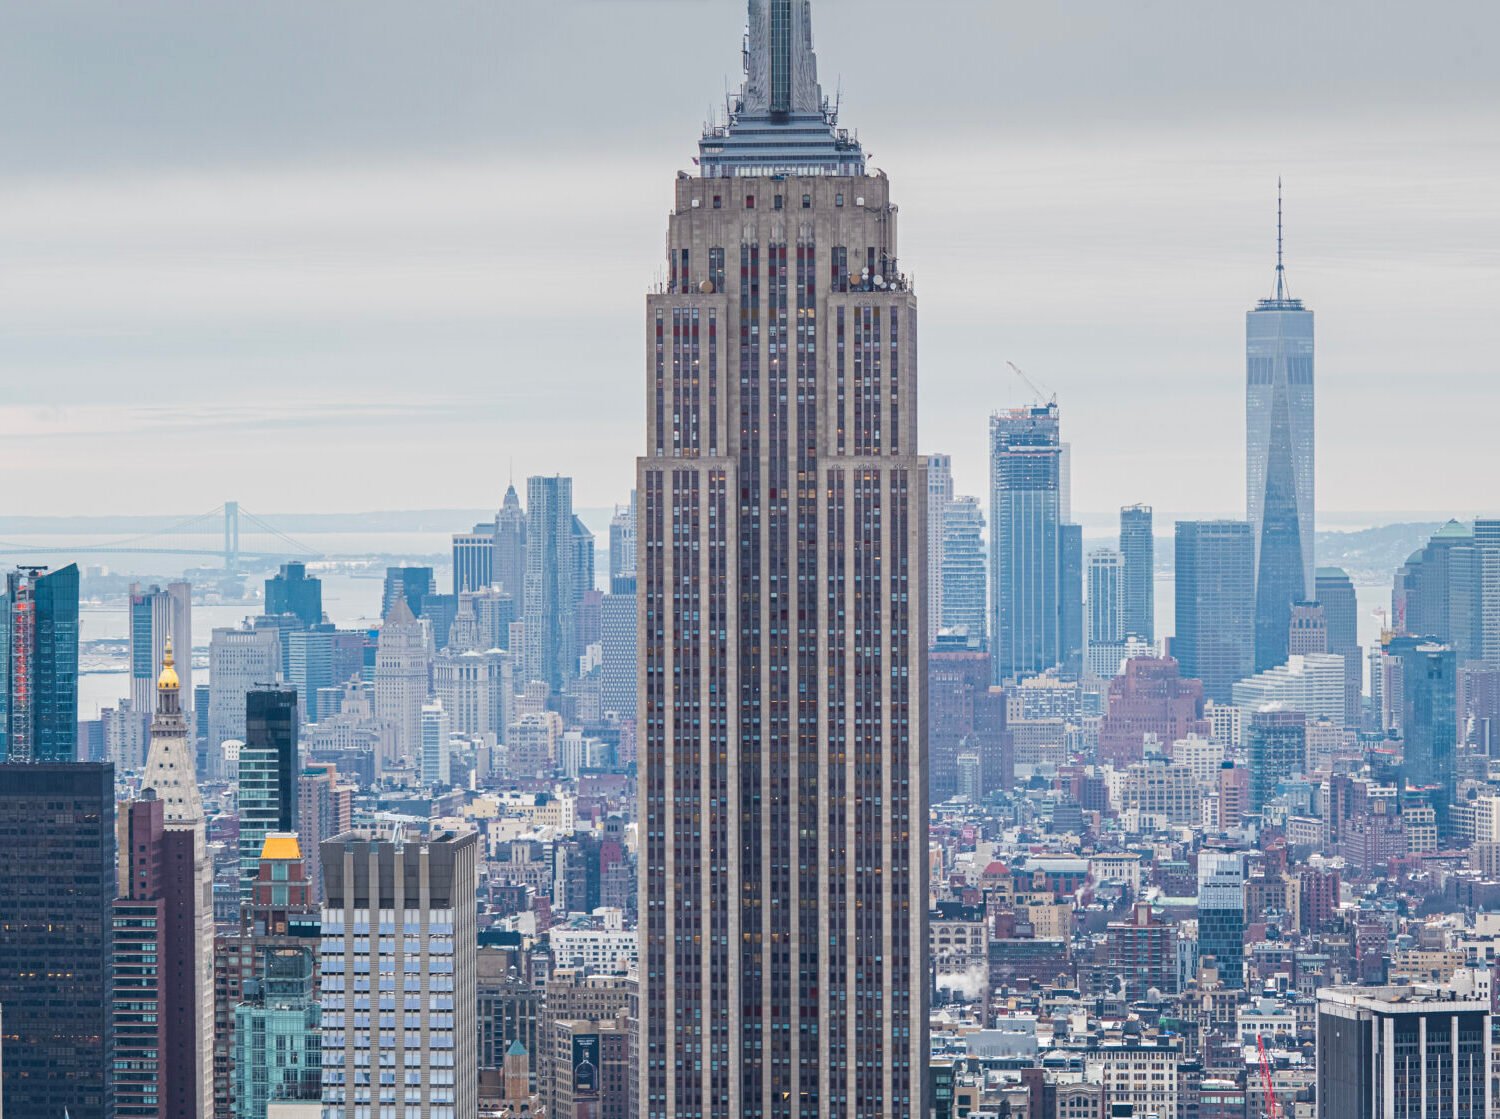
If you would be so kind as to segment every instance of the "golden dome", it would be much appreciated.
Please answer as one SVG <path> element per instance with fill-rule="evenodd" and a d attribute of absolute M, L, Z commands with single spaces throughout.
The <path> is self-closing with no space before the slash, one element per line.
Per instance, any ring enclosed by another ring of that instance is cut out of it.
<path fill-rule="evenodd" d="M 170 636 L 166 641 L 164 656 L 163 669 L 158 680 L 158 690 L 178 690 L 180 686 L 179 678 L 174 666 L 175 662 Z"/>

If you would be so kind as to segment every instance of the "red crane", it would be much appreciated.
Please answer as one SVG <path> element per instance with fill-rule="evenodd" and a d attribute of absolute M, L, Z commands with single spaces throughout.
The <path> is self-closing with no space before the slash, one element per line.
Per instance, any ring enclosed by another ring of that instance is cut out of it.
<path fill-rule="evenodd" d="M 1257 1046 L 1261 1073 L 1267 1102 L 1264 1113 L 1267 1119 L 1284 1119 L 1284 1113 L 1275 1095 L 1271 1065 L 1264 1042 L 1263 1035 L 1257 1034 Z"/>

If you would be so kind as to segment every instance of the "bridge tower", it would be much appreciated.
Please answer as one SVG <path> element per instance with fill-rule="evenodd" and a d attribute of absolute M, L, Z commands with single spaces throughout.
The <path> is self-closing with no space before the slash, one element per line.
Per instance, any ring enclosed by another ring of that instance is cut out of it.
<path fill-rule="evenodd" d="M 228 573 L 233 574 L 238 570 L 240 555 L 240 510 L 238 502 L 226 501 L 224 505 L 224 552 L 225 568 Z"/>

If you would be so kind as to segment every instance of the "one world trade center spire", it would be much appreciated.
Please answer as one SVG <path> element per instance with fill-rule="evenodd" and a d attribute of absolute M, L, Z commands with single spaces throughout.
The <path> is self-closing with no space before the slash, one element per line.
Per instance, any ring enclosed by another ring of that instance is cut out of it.
<path fill-rule="evenodd" d="M 1261 300 L 1247 316 L 1247 511 L 1254 535 L 1256 598 L 1255 627 L 1256 671 L 1265 671 L 1287 661 L 1292 604 L 1310 599 L 1315 587 L 1314 314 L 1289 293 L 1282 252 L 1280 197 L 1278 193 L 1278 253 L 1275 291 L 1271 298 Z"/>

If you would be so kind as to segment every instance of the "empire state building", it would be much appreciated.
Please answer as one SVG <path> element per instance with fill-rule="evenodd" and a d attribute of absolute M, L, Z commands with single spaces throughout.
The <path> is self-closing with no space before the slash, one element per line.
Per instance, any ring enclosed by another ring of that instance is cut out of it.
<path fill-rule="evenodd" d="M 869 173 L 860 143 L 842 128 L 818 84 L 807 0 L 750 0 L 744 83 L 725 124 L 702 136 L 696 175 L 678 174 L 667 236 L 668 282 L 647 300 L 647 452 L 638 462 L 642 918 L 640 1112 L 651 1119 L 770 1117 L 874 1119 L 927 1113 L 925 674 L 926 463 L 917 453 L 917 300 L 898 262 L 897 214 L 884 173 Z"/>

